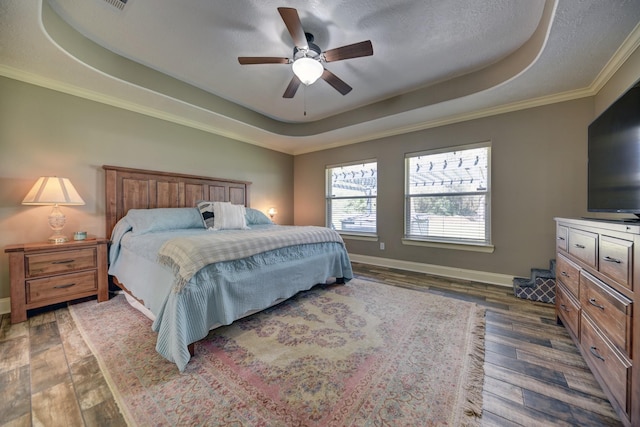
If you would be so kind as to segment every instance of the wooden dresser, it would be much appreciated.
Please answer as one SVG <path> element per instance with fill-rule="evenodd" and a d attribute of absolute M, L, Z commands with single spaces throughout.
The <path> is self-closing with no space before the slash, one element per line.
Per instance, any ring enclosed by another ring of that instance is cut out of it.
<path fill-rule="evenodd" d="M 9 254 L 11 293 L 11 323 L 18 323 L 27 320 L 27 310 L 89 296 L 97 295 L 99 303 L 108 300 L 107 251 L 108 240 L 103 238 L 68 242 L 59 244 L 45 243 L 32 243 L 7 246 L 4 251 Z"/>
<path fill-rule="evenodd" d="M 640 302 L 640 223 L 556 218 L 557 256 L 556 263 L 556 313 L 558 321 L 564 324 L 625 425 L 630 426 L 640 426 L 640 313 L 634 313 L 634 306 Z"/>

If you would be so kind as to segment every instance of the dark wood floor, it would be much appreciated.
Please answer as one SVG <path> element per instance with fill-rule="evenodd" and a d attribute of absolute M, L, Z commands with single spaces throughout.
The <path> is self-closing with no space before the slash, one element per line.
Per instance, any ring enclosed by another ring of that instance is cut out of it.
<path fill-rule="evenodd" d="M 66 305 L 62 304 L 49 310 L 43 310 L 22 323 L 11 325 L 9 315 L 3 315 L 0 328 L 0 426 L 65 426 L 126 426 L 95 358 L 79 333 Z"/>
<path fill-rule="evenodd" d="M 476 302 L 486 308 L 485 363 L 485 378 L 483 396 L 483 426 L 617 426 L 621 423 L 563 327 L 556 325 L 553 306 L 515 298 L 509 288 L 470 282 L 459 281 L 354 263 L 356 276 L 394 285 Z M 96 361 L 75 327 L 66 306 L 32 315 L 27 322 L 11 326 L 8 315 L 3 315 L 0 328 L 0 426 L 118 426 L 124 423 Z"/>

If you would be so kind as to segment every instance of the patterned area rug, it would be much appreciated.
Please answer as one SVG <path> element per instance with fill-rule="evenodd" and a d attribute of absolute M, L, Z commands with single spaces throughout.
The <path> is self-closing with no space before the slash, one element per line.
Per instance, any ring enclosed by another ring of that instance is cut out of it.
<path fill-rule="evenodd" d="M 471 303 L 355 278 L 346 285 L 321 285 L 267 310 L 213 331 L 195 346 L 196 354 L 183 373 L 155 352 L 156 334 L 150 330 L 151 321 L 127 304 L 122 294 L 101 305 L 91 301 L 69 307 L 76 323 L 95 355 L 122 411 L 132 425 L 174 426 L 182 425 L 250 426 L 446 425 L 451 426 L 478 425 L 482 404 L 484 341 L 484 310 Z"/>

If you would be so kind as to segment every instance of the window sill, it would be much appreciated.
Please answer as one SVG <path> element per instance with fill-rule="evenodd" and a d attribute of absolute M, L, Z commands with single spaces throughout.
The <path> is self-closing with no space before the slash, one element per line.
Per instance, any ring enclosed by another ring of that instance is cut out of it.
<path fill-rule="evenodd" d="M 493 253 L 496 248 L 492 245 L 470 244 L 441 242 L 404 238 L 402 239 L 402 244 L 407 245 L 441 248 L 446 249 L 469 251 L 476 252 L 489 253 Z"/>
<path fill-rule="evenodd" d="M 344 240 L 345 239 L 355 240 L 368 241 L 378 241 L 378 236 L 376 235 L 365 234 L 361 234 L 342 232 L 338 232 Z"/>

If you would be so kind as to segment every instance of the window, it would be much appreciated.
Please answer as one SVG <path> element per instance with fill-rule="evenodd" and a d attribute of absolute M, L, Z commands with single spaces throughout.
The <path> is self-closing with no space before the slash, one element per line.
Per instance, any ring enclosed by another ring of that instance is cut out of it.
<path fill-rule="evenodd" d="M 326 168 L 327 194 L 326 198 L 327 206 L 327 226 L 343 233 L 369 235 L 376 235 L 377 231 L 377 162 L 373 160 L 362 162 L 330 166 Z"/>
<path fill-rule="evenodd" d="M 446 243 L 476 245 L 490 245 L 490 143 L 471 145 L 405 155 L 405 174 L 406 178 L 405 201 L 405 239 Z"/>

